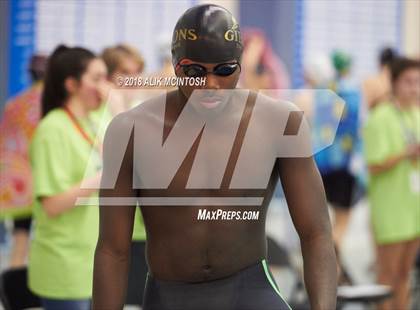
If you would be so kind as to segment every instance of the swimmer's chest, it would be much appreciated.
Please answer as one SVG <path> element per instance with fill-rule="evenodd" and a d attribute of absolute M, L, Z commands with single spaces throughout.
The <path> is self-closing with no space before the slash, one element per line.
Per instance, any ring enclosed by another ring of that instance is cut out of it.
<path fill-rule="evenodd" d="M 207 122 L 203 125 L 199 120 L 189 119 L 184 123 L 170 124 L 170 130 L 166 132 L 162 121 L 149 119 L 136 126 L 134 145 L 134 167 L 140 188 L 167 188 L 175 183 L 191 189 L 218 189 L 222 188 L 245 189 L 263 189 L 267 186 L 274 164 L 273 150 L 274 143 L 263 137 L 271 135 L 265 134 L 266 129 L 262 126 L 256 130 L 249 131 L 239 124 L 225 119 L 218 121 Z"/>

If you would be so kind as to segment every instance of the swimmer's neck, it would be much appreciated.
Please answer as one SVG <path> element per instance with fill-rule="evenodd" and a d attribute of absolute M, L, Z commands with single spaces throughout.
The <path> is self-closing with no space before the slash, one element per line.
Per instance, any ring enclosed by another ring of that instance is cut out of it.
<path fill-rule="evenodd" d="M 181 90 L 181 89 L 178 88 L 177 92 L 178 102 L 184 106 L 187 102 L 189 99 L 190 98 L 186 96 Z"/>

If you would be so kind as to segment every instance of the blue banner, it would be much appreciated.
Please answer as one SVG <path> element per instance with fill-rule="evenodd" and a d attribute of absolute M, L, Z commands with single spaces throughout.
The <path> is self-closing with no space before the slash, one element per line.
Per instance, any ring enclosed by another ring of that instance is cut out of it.
<path fill-rule="evenodd" d="M 35 18 L 36 0 L 10 0 L 9 37 L 9 53 L 8 70 L 9 74 L 8 83 L 8 97 L 10 98 L 29 86 L 31 83 L 30 77 L 28 73 L 28 67 L 30 58 L 34 52 L 35 46 Z"/>

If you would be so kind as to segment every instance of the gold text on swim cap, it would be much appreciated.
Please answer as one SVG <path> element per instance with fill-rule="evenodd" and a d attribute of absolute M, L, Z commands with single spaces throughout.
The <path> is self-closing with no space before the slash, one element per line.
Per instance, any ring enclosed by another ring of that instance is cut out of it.
<path fill-rule="evenodd" d="M 231 29 L 227 30 L 224 35 L 225 40 L 229 41 L 233 41 L 240 42 L 240 35 L 239 26 L 238 24 L 234 24 Z"/>
<path fill-rule="evenodd" d="M 193 40 L 191 41 L 197 40 L 198 37 L 197 36 L 195 32 L 197 30 L 193 29 L 181 28 L 183 29 L 179 29 L 175 30 L 175 38 L 174 43 L 175 43 L 181 40 Z"/>

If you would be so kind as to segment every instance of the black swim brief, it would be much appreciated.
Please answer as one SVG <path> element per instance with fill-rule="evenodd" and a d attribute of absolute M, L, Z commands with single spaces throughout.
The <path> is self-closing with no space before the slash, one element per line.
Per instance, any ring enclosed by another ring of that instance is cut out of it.
<path fill-rule="evenodd" d="M 208 282 L 194 283 L 172 282 L 158 280 L 148 274 L 146 282 L 143 309 L 146 310 L 287 310 L 291 309 L 282 297 L 265 260 L 249 267 L 229 277 Z"/>

